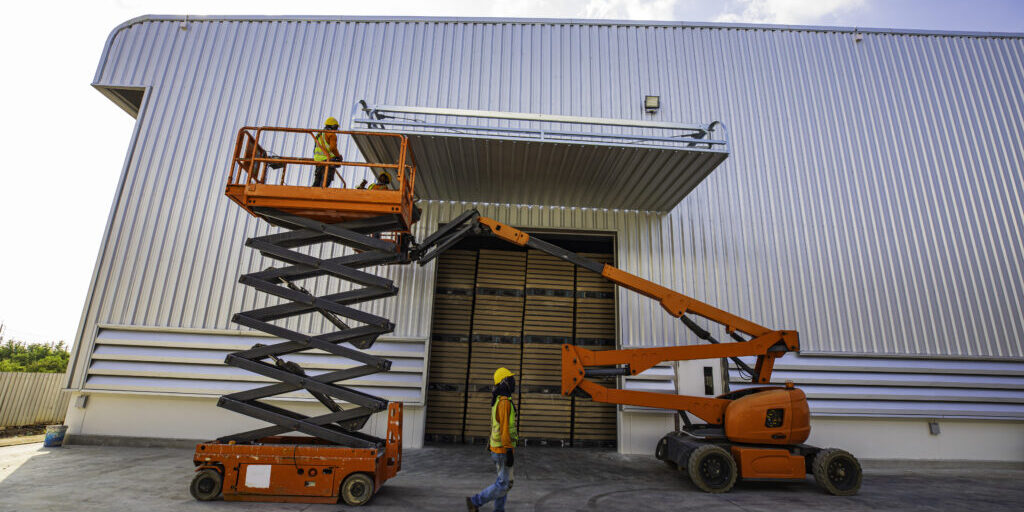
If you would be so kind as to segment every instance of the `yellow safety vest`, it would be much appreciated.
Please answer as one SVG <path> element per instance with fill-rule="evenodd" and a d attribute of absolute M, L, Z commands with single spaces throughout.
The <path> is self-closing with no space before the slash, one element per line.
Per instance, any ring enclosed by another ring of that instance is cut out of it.
<path fill-rule="evenodd" d="M 518 437 L 516 415 L 514 403 L 512 403 L 509 397 L 503 396 L 499 396 L 493 405 L 491 413 L 492 425 L 490 440 L 490 446 L 494 448 L 499 448 L 503 446 L 502 441 L 500 424 L 497 415 L 497 408 L 499 403 L 503 400 L 509 400 L 510 414 L 508 419 L 509 423 L 509 431 L 513 446 L 518 445 Z"/>
<path fill-rule="evenodd" d="M 329 161 L 334 155 L 330 151 L 330 147 L 326 140 L 326 133 L 322 133 L 316 138 L 316 142 L 314 150 L 314 161 Z"/>

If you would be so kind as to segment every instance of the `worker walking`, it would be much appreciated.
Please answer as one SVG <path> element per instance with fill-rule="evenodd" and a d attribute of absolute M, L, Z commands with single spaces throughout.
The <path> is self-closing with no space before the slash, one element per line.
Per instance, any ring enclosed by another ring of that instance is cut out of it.
<path fill-rule="evenodd" d="M 515 389 L 515 380 L 512 372 L 502 366 L 496 370 L 493 378 L 495 386 L 492 392 L 491 413 L 491 433 L 488 445 L 490 456 L 496 467 L 497 477 L 495 482 L 476 495 L 466 498 L 467 507 L 470 512 L 478 511 L 479 507 L 491 501 L 495 503 L 494 512 L 501 512 L 505 510 L 507 494 L 513 486 L 514 474 L 514 449 L 518 441 L 516 412 L 511 397 Z"/>
<path fill-rule="evenodd" d="M 338 166 L 321 165 L 319 162 L 327 162 L 329 161 L 338 162 L 342 161 L 337 145 L 337 134 L 322 132 L 315 138 L 314 153 L 314 159 L 317 163 L 312 186 L 317 187 L 329 187 L 333 180 Z M 325 130 L 336 130 L 340 127 L 337 119 L 333 117 L 329 117 L 325 120 L 324 127 Z"/>

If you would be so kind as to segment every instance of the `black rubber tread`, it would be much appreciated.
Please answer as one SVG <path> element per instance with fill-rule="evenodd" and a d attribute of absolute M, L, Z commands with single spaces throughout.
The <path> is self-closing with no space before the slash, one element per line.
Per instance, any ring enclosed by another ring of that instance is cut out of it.
<path fill-rule="evenodd" d="M 862 468 L 857 459 L 852 455 L 844 450 L 832 448 L 827 448 L 819 451 L 813 461 L 813 472 L 815 480 L 821 487 L 831 494 L 841 496 L 856 495 L 862 485 Z M 843 471 L 837 475 L 836 471 Z M 853 474 L 847 474 L 852 470 Z"/>
<path fill-rule="evenodd" d="M 374 495 L 374 479 L 365 473 L 353 473 L 345 478 L 341 485 L 340 492 L 342 500 L 349 506 L 360 506 L 366 504 Z"/>
<path fill-rule="evenodd" d="M 190 483 L 189 489 L 190 493 L 196 500 L 203 501 L 210 501 L 215 499 L 221 494 L 222 486 L 222 476 L 220 472 L 212 468 L 208 468 L 197 472 Z"/>
<path fill-rule="evenodd" d="M 691 453 L 687 466 L 687 471 L 692 482 L 703 491 L 710 493 L 726 493 L 734 486 L 737 479 L 737 466 L 735 461 L 728 451 L 717 445 L 707 444 L 697 448 Z M 720 476 L 709 478 L 708 472 L 709 468 L 705 467 L 706 463 L 717 467 L 715 472 Z"/>
<path fill-rule="evenodd" d="M 672 460 L 667 457 L 667 453 L 668 447 L 667 448 L 668 441 L 666 437 L 663 437 L 658 443 L 656 447 L 655 454 L 656 458 L 662 461 L 669 467 L 673 469 L 677 469 L 677 464 Z"/>
<path fill-rule="evenodd" d="M 668 440 L 663 437 L 658 443 L 655 451 L 655 455 L 658 460 L 667 461 L 666 454 Z"/>

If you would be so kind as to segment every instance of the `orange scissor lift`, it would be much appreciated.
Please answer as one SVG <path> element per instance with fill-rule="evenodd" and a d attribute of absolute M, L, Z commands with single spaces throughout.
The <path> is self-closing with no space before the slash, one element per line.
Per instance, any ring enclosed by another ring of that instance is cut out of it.
<path fill-rule="evenodd" d="M 281 300 L 275 305 L 235 314 L 232 321 L 285 340 L 229 354 L 224 362 L 278 382 L 222 396 L 217 405 L 272 424 L 268 427 L 229 435 L 197 445 L 193 460 L 198 469 L 189 489 L 195 498 L 208 501 L 222 495 L 225 500 L 298 502 L 364 504 L 402 467 L 402 404 L 371 395 L 364 390 L 343 383 L 390 370 L 391 360 L 367 353 L 379 336 L 393 331 L 395 325 L 387 319 L 352 306 L 393 296 L 398 290 L 391 280 L 365 270 L 373 266 L 409 263 L 410 228 L 419 216 L 412 199 L 416 167 L 405 136 L 386 134 L 363 134 L 397 146 L 399 157 L 394 163 L 330 162 L 330 166 L 368 168 L 376 174 L 389 173 L 396 188 L 372 190 L 348 188 L 342 179 L 341 189 L 311 183 L 314 168 L 328 163 L 306 158 L 267 153 L 265 146 L 288 147 L 305 154 L 318 135 L 326 133 L 349 137 L 353 132 L 246 126 L 239 130 L 225 194 L 249 213 L 283 229 L 274 234 L 249 238 L 245 245 L 284 265 L 242 275 L 240 282 Z M 351 361 L 343 369 L 312 374 L 288 355 L 317 350 Z M 277 321 L 310 314 L 322 316 L 335 330 L 314 335 L 299 332 Z M 318 297 L 300 284 L 303 280 L 329 277 L 349 283 L 346 290 Z M 311 416 L 285 407 L 295 395 L 312 395 L 327 411 Z M 362 432 L 369 418 L 379 412 L 386 412 L 386 435 L 382 439 Z M 281 436 L 296 431 L 306 436 Z M 341 246 L 341 252 L 325 246 Z M 319 257 L 334 252 L 341 256 Z"/>
<path fill-rule="evenodd" d="M 424 265 L 469 235 L 491 235 L 517 246 L 539 250 L 598 274 L 617 285 L 653 299 L 709 345 L 592 351 L 564 344 L 562 354 L 562 393 L 584 393 L 600 402 L 677 410 L 686 426 L 661 438 L 654 455 L 689 474 L 692 481 L 706 492 L 726 492 L 740 479 L 800 480 L 810 473 L 831 494 L 855 494 L 861 485 L 861 468 L 856 458 L 844 451 L 803 445 L 810 432 L 808 403 L 803 392 L 792 385 L 768 387 L 775 359 L 800 350 L 797 332 L 772 330 L 606 264 L 598 263 L 468 210 L 417 244 L 410 231 L 420 214 L 413 195 L 417 166 L 405 134 L 333 131 L 337 135 L 359 137 L 398 157 L 390 163 L 333 162 L 329 165 L 370 168 L 375 174 L 387 172 L 396 188 L 368 190 L 300 183 L 318 163 L 309 158 L 272 155 L 265 150 L 265 140 L 274 137 L 274 147 L 290 145 L 278 139 L 300 138 L 289 147 L 308 149 L 324 130 L 248 127 L 239 130 L 226 195 L 250 213 L 284 230 L 247 240 L 246 245 L 285 265 L 243 275 L 239 282 L 282 299 L 282 303 L 236 314 L 232 321 L 286 341 L 228 354 L 225 363 L 262 375 L 279 383 L 221 396 L 217 405 L 273 424 L 197 445 L 194 460 L 197 470 L 191 485 L 191 494 L 202 501 L 222 496 L 227 500 L 365 504 L 401 467 L 402 406 L 340 383 L 391 369 L 389 360 L 362 352 L 395 327 L 389 320 L 351 307 L 356 304 L 391 297 L 399 291 L 390 280 L 365 271 L 369 266 L 416 263 Z M 696 397 L 617 389 L 601 384 L 602 380 L 638 374 L 662 362 L 730 357 L 756 386 L 715 397 Z M 312 375 L 284 356 L 315 349 L 352 360 L 352 367 Z M 328 409 L 323 415 L 308 416 L 262 400 L 306 392 Z M 338 330 L 314 335 L 304 334 L 272 322 L 306 314 L 319 314 Z M 297 283 L 316 277 L 332 277 L 351 283 L 347 290 L 317 297 Z M 386 437 L 380 439 L 361 432 L 371 415 L 387 410 Z M 691 314 L 721 326 L 734 341 L 721 344 L 691 318 Z M 295 250 L 331 243 L 352 249 L 339 256 L 319 257 L 330 250 Z M 748 366 L 740 356 L 756 356 L 755 367 Z M 691 424 L 687 412 L 708 423 Z M 307 171 L 296 179 L 289 166 Z M 294 430 L 307 436 L 280 436 Z"/>

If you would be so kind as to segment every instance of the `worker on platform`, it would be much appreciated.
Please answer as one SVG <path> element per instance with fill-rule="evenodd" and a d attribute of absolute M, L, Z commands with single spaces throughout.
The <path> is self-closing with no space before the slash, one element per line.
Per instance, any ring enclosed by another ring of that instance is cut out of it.
<path fill-rule="evenodd" d="M 466 498 L 467 507 L 470 512 L 477 512 L 481 506 L 491 501 L 495 503 L 494 512 L 501 512 L 505 510 L 507 495 L 513 484 L 514 449 L 518 441 L 516 412 L 511 397 L 515 389 L 515 380 L 512 372 L 502 366 L 496 370 L 493 377 L 495 386 L 492 392 L 491 413 L 491 432 L 488 445 L 490 456 L 496 467 L 497 473 L 496 481 L 476 495 Z"/>
<path fill-rule="evenodd" d="M 375 183 L 369 186 L 369 190 L 388 190 L 391 182 L 391 179 L 389 174 L 385 172 L 381 172 L 377 177 Z M 357 189 L 367 189 L 367 180 L 364 179 L 357 187 Z"/>
<path fill-rule="evenodd" d="M 317 163 L 312 186 L 317 187 L 329 187 L 333 180 L 338 166 L 330 166 L 318 162 L 341 162 L 340 152 L 337 147 L 337 134 L 326 132 L 322 132 L 315 138 L 314 153 L 314 159 Z M 332 117 L 328 117 L 324 123 L 324 130 L 338 130 L 339 124 L 336 118 Z"/>

